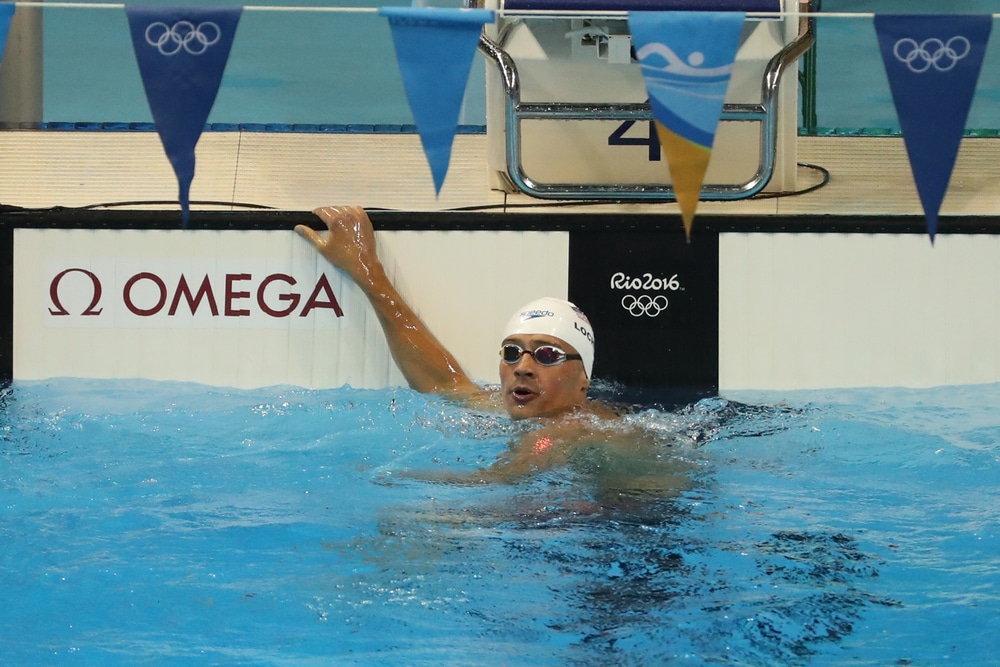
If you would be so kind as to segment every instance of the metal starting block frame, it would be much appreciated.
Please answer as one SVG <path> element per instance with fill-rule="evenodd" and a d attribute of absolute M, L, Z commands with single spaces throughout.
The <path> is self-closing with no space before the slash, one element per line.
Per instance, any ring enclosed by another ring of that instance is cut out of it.
<path fill-rule="evenodd" d="M 814 18 L 810 15 L 815 0 L 486 0 L 500 10 L 496 25 L 485 28 L 478 47 L 495 67 L 487 63 L 487 127 L 491 188 L 547 199 L 584 200 L 675 200 L 668 169 L 662 158 L 640 68 L 634 58 L 627 22 L 627 10 L 744 11 L 748 14 L 701 195 L 702 200 L 742 200 L 766 189 L 778 192 L 795 190 L 798 83 L 794 64 L 812 45 L 815 38 Z M 785 74 L 791 72 L 791 81 L 781 86 Z"/>

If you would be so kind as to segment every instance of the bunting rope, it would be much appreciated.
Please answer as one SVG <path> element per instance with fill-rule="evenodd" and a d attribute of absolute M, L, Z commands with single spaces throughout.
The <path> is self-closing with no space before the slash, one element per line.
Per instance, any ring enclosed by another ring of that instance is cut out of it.
<path fill-rule="evenodd" d="M 746 17 L 754 19 L 810 18 L 857 19 L 873 19 L 878 14 L 874 12 L 823 12 L 788 11 L 784 12 L 747 12 Z M 586 17 L 599 13 L 602 17 L 607 16 L 627 16 L 627 11 L 547 10 L 515 10 L 493 9 L 498 16 L 545 18 Z M 244 5 L 242 11 L 341 13 L 368 13 L 375 14 L 380 11 L 380 7 L 287 6 L 261 5 Z M 121 3 L 59 2 L 47 2 L 28 0 L 11 3 L 18 7 L 50 8 L 57 9 L 124 9 L 126 5 Z M 989 15 L 994 19 L 1000 18 L 1000 12 Z"/>
<path fill-rule="evenodd" d="M 317 7 L 264 5 L 218 8 L 132 6 L 120 3 L 42 2 L 33 0 L 3 4 L 3 35 L 7 32 L 14 6 L 27 7 L 124 10 L 128 18 L 134 49 L 155 126 L 178 180 L 182 220 L 186 227 L 190 212 L 190 189 L 195 170 L 195 148 L 217 95 L 242 11 L 377 13 L 387 18 L 411 109 L 438 195 L 445 180 L 469 71 L 483 27 L 500 17 L 568 19 L 572 16 L 627 20 L 633 43 L 632 58 L 641 65 L 659 145 L 664 152 L 689 239 L 745 20 L 797 17 L 846 18 L 874 19 L 878 42 L 932 244 L 938 227 L 938 218 L 964 131 L 994 19 L 1000 14 L 899 15 L 870 13 L 691 11 L 507 10 L 418 7 Z"/>
<path fill-rule="evenodd" d="M 243 6 L 243 11 L 273 11 L 351 13 L 377 13 L 380 9 L 376 7 L 319 7 L 297 6 Z M 126 4 L 122 3 L 57 2 L 44 2 L 28 1 L 12 3 L 18 7 L 57 8 L 62 9 L 114 9 L 118 10 L 125 9 Z"/>

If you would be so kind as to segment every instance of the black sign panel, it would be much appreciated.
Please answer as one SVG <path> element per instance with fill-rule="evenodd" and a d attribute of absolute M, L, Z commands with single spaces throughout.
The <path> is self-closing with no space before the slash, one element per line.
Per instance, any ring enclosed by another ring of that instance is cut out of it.
<path fill-rule="evenodd" d="M 699 231 L 697 224 L 689 244 L 679 221 L 676 229 L 632 231 L 573 231 L 570 235 L 569 277 L 569 298 L 587 314 L 593 324 L 596 340 L 594 379 L 615 381 L 632 388 L 673 390 L 701 394 L 715 393 L 718 387 L 719 234 L 712 230 Z"/>

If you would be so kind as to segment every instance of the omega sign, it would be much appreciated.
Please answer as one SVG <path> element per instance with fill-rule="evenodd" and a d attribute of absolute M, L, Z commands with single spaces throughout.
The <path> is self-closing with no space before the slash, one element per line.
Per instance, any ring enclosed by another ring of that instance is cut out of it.
<path fill-rule="evenodd" d="M 133 272 L 107 271 L 73 266 L 56 271 L 48 284 L 48 315 L 55 319 L 107 318 L 114 312 L 116 321 L 123 318 L 156 319 L 169 318 L 170 324 L 196 320 L 202 325 L 221 320 L 238 320 L 244 325 L 254 320 L 278 321 L 322 316 L 340 318 L 344 314 L 329 277 L 324 273 L 308 279 L 297 278 L 289 273 L 278 271 L 268 272 L 249 270 L 216 273 L 201 271 L 138 270 Z"/>

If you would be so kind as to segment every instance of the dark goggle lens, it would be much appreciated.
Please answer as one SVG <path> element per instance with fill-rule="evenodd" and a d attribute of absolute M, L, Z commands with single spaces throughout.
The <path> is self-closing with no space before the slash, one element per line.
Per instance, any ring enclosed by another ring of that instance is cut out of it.
<path fill-rule="evenodd" d="M 558 364 L 565 360 L 566 354 L 561 350 L 557 348 L 549 346 L 543 346 L 534 350 L 532 355 L 537 362 L 542 365 L 547 366 Z"/>
<path fill-rule="evenodd" d="M 548 366 L 554 365 L 564 362 L 567 357 L 566 353 L 558 348 L 550 346 L 541 346 L 533 351 L 529 351 L 515 345 L 504 345 L 501 349 L 501 357 L 504 362 L 510 364 L 517 364 L 522 355 L 526 353 L 532 356 L 539 365 Z"/>
<path fill-rule="evenodd" d="M 508 364 L 516 364 L 524 351 L 520 347 L 512 345 L 504 345 L 501 349 L 501 356 L 503 361 Z"/>

